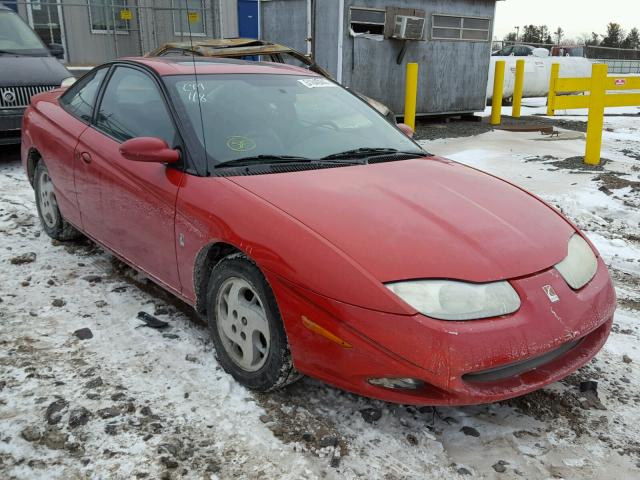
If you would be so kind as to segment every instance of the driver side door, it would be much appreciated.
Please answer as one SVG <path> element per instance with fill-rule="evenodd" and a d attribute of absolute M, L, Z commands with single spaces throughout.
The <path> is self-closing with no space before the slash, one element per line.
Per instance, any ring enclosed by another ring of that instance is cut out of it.
<path fill-rule="evenodd" d="M 164 139 L 171 148 L 181 148 L 181 142 L 159 83 L 147 71 L 131 66 L 119 65 L 114 68 L 99 100 L 92 126 L 81 135 L 77 148 L 77 166 L 95 190 L 91 195 L 98 197 L 97 208 L 91 207 L 91 211 L 84 211 L 85 202 L 78 198 L 83 218 L 92 218 L 92 231 L 87 232 L 107 247 L 175 292 L 181 291 L 176 261 L 176 248 L 174 224 L 177 193 L 185 175 L 179 168 L 159 163 L 126 160 L 119 151 L 122 142 L 135 137 L 155 137 Z"/>

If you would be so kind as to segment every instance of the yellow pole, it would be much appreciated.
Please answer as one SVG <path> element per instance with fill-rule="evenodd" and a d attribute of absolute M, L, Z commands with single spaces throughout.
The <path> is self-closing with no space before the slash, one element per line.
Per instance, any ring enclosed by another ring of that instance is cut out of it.
<path fill-rule="evenodd" d="M 552 65 L 550 81 L 548 97 L 547 108 L 547 115 L 552 117 L 555 113 L 556 86 L 559 76 L 560 68 L 560 64 L 554 63 Z"/>
<path fill-rule="evenodd" d="M 502 106 L 504 86 L 505 68 L 506 63 L 503 59 L 499 61 L 496 61 L 495 66 L 494 85 L 492 102 L 491 125 L 500 125 L 501 121 Z"/>
<path fill-rule="evenodd" d="M 606 84 L 608 73 L 608 68 L 607 64 L 594 64 L 592 68 L 592 77 L 590 95 L 590 100 L 587 133 L 585 159 L 585 163 L 591 165 L 599 165 L 601 158 L 602 139 L 604 123 L 604 116 L 606 101 Z"/>
<path fill-rule="evenodd" d="M 405 100 L 404 123 L 408 125 L 415 131 L 415 122 L 417 98 L 418 80 L 419 65 L 416 63 L 408 63 L 406 69 L 406 83 Z"/>
<path fill-rule="evenodd" d="M 516 67 L 515 84 L 513 97 L 512 110 L 512 116 L 515 118 L 521 118 L 521 108 L 524 84 L 525 66 L 525 59 L 519 59 L 516 63 Z"/>

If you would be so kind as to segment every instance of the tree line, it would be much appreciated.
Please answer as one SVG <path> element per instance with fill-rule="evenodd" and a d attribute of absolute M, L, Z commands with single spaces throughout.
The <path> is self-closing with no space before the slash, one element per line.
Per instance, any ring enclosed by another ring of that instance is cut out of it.
<path fill-rule="evenodd" d="M 564 31 L 560 26 L 556 31 L 551 32 L 547 25 L 525 25 L 522 29 L 522 35 L 519 31 L 510 33 L 505 36 L 504 40 L 508 42 L 520 42 L 532 44 L 547 44 L 600 46 L 605 47 L 631 49 L 640 49 L 640 33 L 638 28 L 632 28 L 628 33 L 624 31 L 619 23 L 611 22 L 607 26 L 607 34 L 600 34 L 594 31 L 590 34 L 582 34 L 576 39 L 571 39 L 565 38 Z"/>

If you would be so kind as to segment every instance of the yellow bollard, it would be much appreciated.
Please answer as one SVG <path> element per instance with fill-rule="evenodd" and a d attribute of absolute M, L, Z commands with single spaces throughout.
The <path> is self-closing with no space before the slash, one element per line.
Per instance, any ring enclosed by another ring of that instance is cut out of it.
<path fill-rule="evenodd" d="M 525 66 L 525 59 L 519 59 L 516 63 L 516 70 L 514 92 L 513 96 L 512 111 L 512 116 L 515 118 L 521 118 L 521 108 L 524 84 Z"/>
<path fill-rule="evenodd" d="M 607 64 L 594 64 L 592 68 L 592 76 L 590 94 L 590 100 L 587 133 L 585 159 L 585 163 L 591 165 L 599 165 L 601 160 L 601 155 L 602 139 L 604 123 L 604 116 L 606 101 L 606 85 L 608 74 L 608 68 Z"/>
<path fill-rule="evenodd" d="M 560 69 L 560 64 L 554 63 L 552 65 L 550 81 L 548 97 L 547 106 L 547 115 L 552 117 L 555 113 L 556 86 L 556 83 L 559 77 Z"/>
<path fill-rule="evenodd" d="M 501 121 L 502 106 L 504 86 L 505 68 L 506 63 L 503 59 L 499 61 L 496 61 L 495 66 L 494 85 L 492 102 L 491 125 L 500 125 Z"/>
<path fill-rule="evenodd" d="M 405 99 L 404 122 L 414 130 L 415 130 L 415 123 L 417 99 L 418 79 L 419 65 L 416 63 L 408 63 L 406 69 L 406 84 Z"/>

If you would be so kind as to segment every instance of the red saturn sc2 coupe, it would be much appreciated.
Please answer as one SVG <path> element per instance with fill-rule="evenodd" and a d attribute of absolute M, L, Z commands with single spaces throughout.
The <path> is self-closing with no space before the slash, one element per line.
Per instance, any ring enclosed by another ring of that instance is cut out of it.
<path fill-rule="evenodd" d="M 53 238 L 65 241 L 84 234 L 192 306 L 207 319 L 219 363 L 241 384 L 261 392 L 279 388 L 305 374 L 359 394 L 394 402 L 421 405 L 459 405 L 491 402 L 525 394 L 565 377 L 590 360 L 604 344 L 611 329 L 616 299 L 607 268 L 593 246 L 571 222 L 538 198 L 509 183 L 453 161 L 431 155 L 362 100 L 326 78 L 293 66 L 215 59 L 159 58 L 122 59 L 96 68 L 65 91 L 60 89 L 35 96 L 23 119 L 22 162 L 33 187 L 43 229 Z"/>

